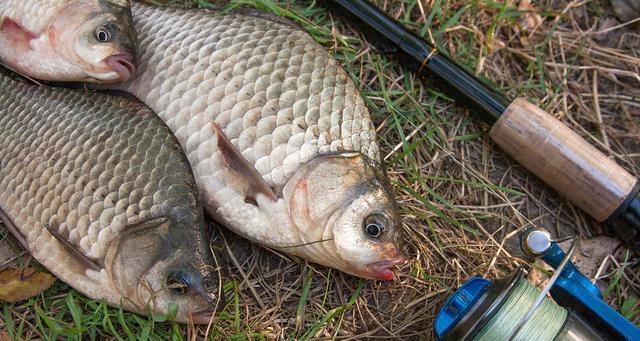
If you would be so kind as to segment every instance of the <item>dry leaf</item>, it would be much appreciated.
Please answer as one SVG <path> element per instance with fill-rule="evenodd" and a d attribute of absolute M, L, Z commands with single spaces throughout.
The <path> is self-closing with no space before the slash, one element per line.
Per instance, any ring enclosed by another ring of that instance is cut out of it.
<path fill-rule="evenodd" d="M 0 272 L 0 300 L 8 302 L 14 302 L 26 299 L 35 296 L 39 294 L 51 286 L 56 279 L 50 274 L 39 272 L 30 266 L 24 269 L 8 269 Z"/>
<path fill-rule="evenodd" d="M 488 47 L 488 54 L 490 55 L 506 47 L 506 46 L 505 42 L 499 39 L 495 38 L 493 38 L 490 45 Z"/>
<path fill-rule="evenodd" d="M 9 335 L 6 331 L 0 331 L 0 341 L 12 341 L 11 337 Z"/>
<path fill-rule="evenodd" d="M 537 27 L 541 24 L 542 20 L 541 16 L 537 14 L 538 10 L 535 6 L 531 4 L 529 0 L 521 0 L 518 7 L 519 10 L 525 12 L 519 21 L 519 24 L 522 29 L 526 31 L 530 31 Z"/>
<path fill-rule="evenodd" d="M 550 277 L 546 274 L 539 270 L 535 267 L 530 267 L 532 268 L 528 271 L 527 278 L 538 290 L 542 290 L 546 286 L 549 281 Z M 543 268 L 550 271 L 553 271 L 553 268 L 541 260 L 537 260 L 536 263 Z"/>
<path fill-rule="evenodd" d="M 602 236 L 583 240 L 582 239 L 574 255 L 574 259 L 573 261 L 580 271 L 582 273 L 588 278 L 593 279 L 596 274 L 598 269 L 605 258 L 614 252 L 616 248 L 620 245 L 620 241 L 615 238 Z"/>

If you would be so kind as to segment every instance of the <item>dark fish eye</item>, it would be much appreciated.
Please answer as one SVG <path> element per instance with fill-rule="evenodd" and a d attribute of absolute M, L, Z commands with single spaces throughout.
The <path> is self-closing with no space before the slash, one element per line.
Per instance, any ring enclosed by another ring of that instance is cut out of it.
<path fill-rule="evenodd" d="M 187 293 L 191 284 L 191 280 L 189 275 L 182 271 L 174 271 L 169 274 L 166 281 L 167 286 L 170 291 L 175 294 L 179 295 L 183 295 Z"/>
<path fill-rule="evenodd" d="M 111 35 L 109 31 L 105 28 L 104 27 L 100 27 L 96 29 L 95 36 L 98 41 L 104 43 L 110 41 L 111 37 Z"/>
<path fill-rule="evenodd" d="M 366 217 L 363 225 L 364 231 L 367 236 L 371 238 L 377 239 L 381 237 L 385 231 L 387 224 L 387 220 L 385 216 L 379 213 L 375 213 Z"/>

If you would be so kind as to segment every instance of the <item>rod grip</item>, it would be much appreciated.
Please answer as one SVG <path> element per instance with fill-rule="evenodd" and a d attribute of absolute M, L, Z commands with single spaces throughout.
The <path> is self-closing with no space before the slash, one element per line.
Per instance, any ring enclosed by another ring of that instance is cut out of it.
<path fill-rule="evenodd" d="M 512 157 L 556 190 L 597 220 L 602 222 L 609 218 L 625 201 L 637 182 L 636 178 L 581 137 L 560 121 L 525 99 L 518 98 L 509 105 L 507 109 L 490 130 L 490 135 L 495 142 Z"/>

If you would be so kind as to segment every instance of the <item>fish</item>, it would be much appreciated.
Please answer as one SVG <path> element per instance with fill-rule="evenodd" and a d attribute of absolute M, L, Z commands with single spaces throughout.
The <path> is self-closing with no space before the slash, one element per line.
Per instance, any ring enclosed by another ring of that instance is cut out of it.
<path fill-rule="evenodd" d="M 130 4 L 129 0 L 1 0 L 0 5 L 0 61 L 7 67 L 21 74 L 40 80 L 49 81 L 107 83 L 126 81 L 134 74 L 137 66 L 137 38 L 132 21 Z"/>
<path fill-rule="evenodd" d="M 256 243 L 367 279 L 392 280 L 397 266 L 405 263 L 397 238 L 400 223 L 398 209 L 380 155 L 375 129 L 368 110 L 354 83 L 334 58 L 296 25 L 269 16 L 238 13 L 221 13 L 158 7 L 133 2 L 132 10 L 139 43 L 140 63 L 137 75 L 126 82 L 112 87 L 131 93 L 150 107 L 173 131 L 184 149 L 191 164 L 206 212 L 234 232 Z"/>
<path fill-rule="evenodd" d="M 191 169 L 180 145 L 166 125 L 144 105 L 125 98 L 89 92 L 38 86 L 14 79 L 3 73 L 0 77 L 0 220 L 35 259 L 57 277 L 88 297 L 141 314 L 170 314 L 173 305 L 178 307 L 176 322 L 208 323 L 222 301 L 220 268 L 207 242 L 203 211 Z"/>

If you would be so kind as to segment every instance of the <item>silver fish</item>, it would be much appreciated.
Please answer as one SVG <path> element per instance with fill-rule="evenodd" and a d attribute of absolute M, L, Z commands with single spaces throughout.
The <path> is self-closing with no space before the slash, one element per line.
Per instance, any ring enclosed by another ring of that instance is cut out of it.
<path fill-rule="evenodd" d="M 13 70 L 36 79 L 55 81 L 82 81 L 102 83 L 126 81 L 136 72 L 136 35 L 133 27 L 129 1 L 101 0 L 1 0 L 0 5 L 0 61 Z"/>
<path fill-rule="evenodd" d="M 132 5 L 135 28 L 139 35 L 140 63 L 138 76 L 118 87 L 137 96 L 158 113 L 176 135 L 186 152 L 193 169 L 207 211 L 235 232 L 258 243 L 366 278 L 391 280 L 395 266 L 405 262 L 395 238 L 399 223 L 397 210 L 381 161 L 370 115 L 354 83 L 333 58 L 307 34 L 294 26 L 259 17 L 236 14 L 218 15 L 204 12 L 156 7 L 136 3 Z"/>
<path fill-rule="evenodd" d="M 121 98 L 63 89 L 40 87 L 13 80 L 0 73 L 0 219 L 35 258 L 56 276 L 87 296 L 140 313 L 166 313 L 170 304 L 178 304 L 177 321 L 186 322 L 191 318 L 195 323 L 208 323 L 219 302 L 220 278 L 218 267 L 206 242 L 202 209 L 191 170 L 179 144 L 168 128 L 143 105 Z"/>

